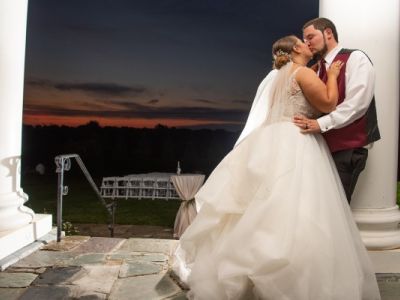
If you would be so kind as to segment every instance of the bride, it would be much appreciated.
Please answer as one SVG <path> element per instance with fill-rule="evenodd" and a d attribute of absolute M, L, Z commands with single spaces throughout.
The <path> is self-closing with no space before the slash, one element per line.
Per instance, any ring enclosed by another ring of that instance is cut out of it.
<path fill-rule="evenodd" d="M 273 45 L 274 69 L 260 85 L 249 120 L 235 147 L 217 166 L 196 196 L 199 213 L 182 237 L 175 255 L 174 270 L 190 288 L 188 295 L 190 299 L 220 300 L 225 299 L 350 300 L 380 299 L 376 279 L 350 210 L 333 161 L 323 138 L 318 134 L 304 135 L 291 121 L 297 113 L 312 118 L 334 110 L 338 97 L 336 80 L 342 66 L 341 62 L 334 63 L 328 72 L 328 81 L 326 87 L 312 70 L 305 67 L 312 55 L 307 46 L 295 36 L 288 36 L 279 40 Z"/>

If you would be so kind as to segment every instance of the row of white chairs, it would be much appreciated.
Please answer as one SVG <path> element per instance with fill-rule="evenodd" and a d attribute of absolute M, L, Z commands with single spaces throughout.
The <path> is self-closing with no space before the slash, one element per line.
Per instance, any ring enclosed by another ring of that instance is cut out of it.
<path fill-rule="evenodd" d="M 120 177 L 103 177 L 100 192 L 103 198 L 111 198 L 113 199 L 119 198 L 152 199 L 163 199 L 167 200 L 172 199 L 180 199 L 169 176 L 149 176 L 145 174 L 135 176 L 131 175 Z"/>

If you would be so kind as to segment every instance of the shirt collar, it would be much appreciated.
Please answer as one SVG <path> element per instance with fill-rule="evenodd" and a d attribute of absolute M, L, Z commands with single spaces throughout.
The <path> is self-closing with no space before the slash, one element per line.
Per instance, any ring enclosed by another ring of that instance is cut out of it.
<path fill-rule="evenodd" d="M 334 48 L 326 55 L 325 60 L 327 65 L 329 66 L 333 61 L 336 56 L 342 48 L 339 44 Z"/>

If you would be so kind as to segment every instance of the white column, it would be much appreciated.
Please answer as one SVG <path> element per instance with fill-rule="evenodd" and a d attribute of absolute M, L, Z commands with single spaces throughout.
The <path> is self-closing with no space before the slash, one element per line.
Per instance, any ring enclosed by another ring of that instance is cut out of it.
<path fill-rule="evenodd" d="M 383 1 L 369 0 L 320 0 L 320 16 L 328 18 L 334 22 L 338 31 L 340 44 L 345 48 L 362 49 L 368 54 L 374 64 L 377 78 L 375 91 L 378 119 L 382 139 L 374 144 L 373 148 L 369 152 L 369 156 L 366 168 L 361 175 L 355 191 L 351 205 L 355 219 L 359 227 L 364 242 L 369 249 L 388 249 L 400 247 L 400 230 L 398 225 L 400 221 L 400 212 L 396 202 L 399 116 L 399 19 L 400 9 L 399 0 L 387 0 Z"/>
<path fill-rule="evenodd" d="M 22 129 L 23 94 L 24 76 L 25 43 L 26 37 L 27 11 L 28 0 L 0 0 L 0 232 L 12 230 L 23 226 L 29 223 L 33 220 L 34 215 L 33 211 L 22 205 L 29 198 L 22 190 L 20 186 L 21 133 Z"/>

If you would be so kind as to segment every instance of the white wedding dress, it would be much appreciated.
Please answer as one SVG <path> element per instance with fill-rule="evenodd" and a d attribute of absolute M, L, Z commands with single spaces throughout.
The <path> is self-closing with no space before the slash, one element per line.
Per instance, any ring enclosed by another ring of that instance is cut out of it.
<path fill-rule="evenodd" d="M 301 114 L 314 118 L 319 114 L 306 100 L 291 71 L 291 63 L 279 70 L 274 83 L 275 94 L 271 95 L 270 107 L 267 119 L 239 143 L 217 166 L 196 196 L 196 203 L 202 204 L 199 213 L 182 237 L 175 255 L 174 270 L 190 287 L 188 298 L 210 300 L 237 299 L 334 300 L 380 299 L 376 279 L 367 254 L 354 221 L 328 148 L 320 134 L 303 134 L 292 122 L 293 114 Z"/>

